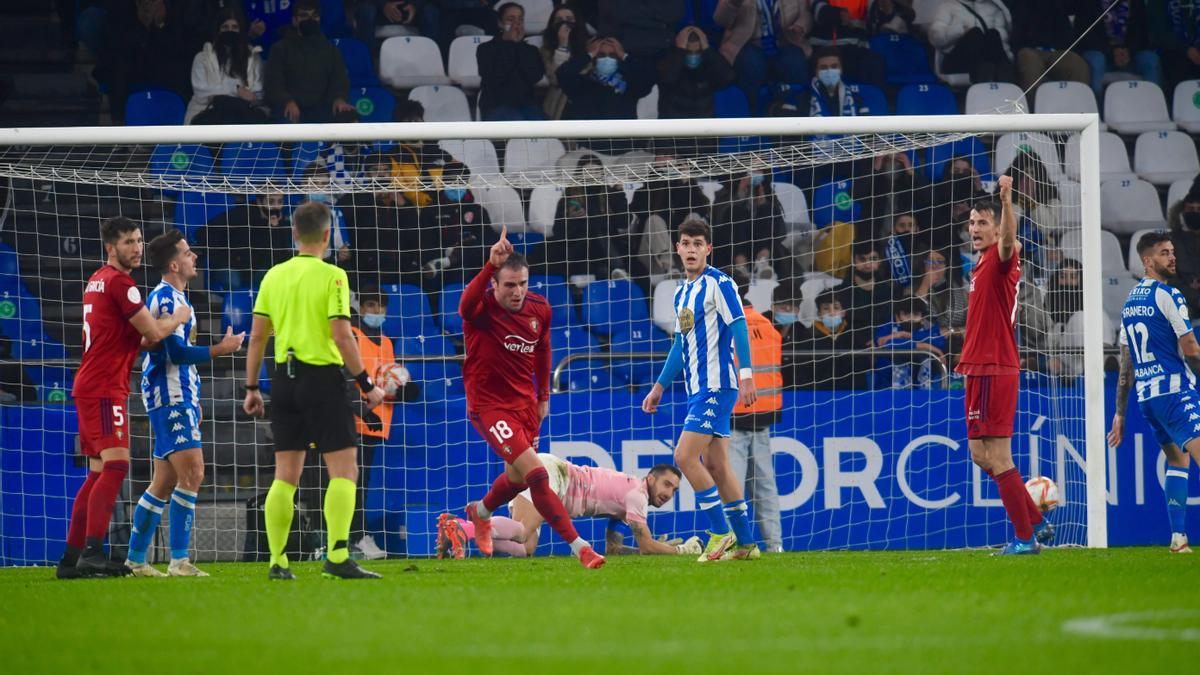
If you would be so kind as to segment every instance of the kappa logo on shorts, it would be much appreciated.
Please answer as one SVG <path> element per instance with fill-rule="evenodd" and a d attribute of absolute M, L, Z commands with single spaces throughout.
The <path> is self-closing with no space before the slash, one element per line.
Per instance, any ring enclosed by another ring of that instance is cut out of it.
<path fill-rule="evenodd" d="M 184 426 L 180 423 L 177 422 L 172 426 L 171 431 L 173 432 L 177 432 L 183 430 Z"/>
<path fill-rule="evenodd" d="M 716 416 L 715 412 L 711 409 L 707 409 L 704 413 L 705 418 L 706 417 L 716 417 Z"/>
<path fill-rule="evenodd" d="M 182 435 L 180 435 L 176 437 L 175 442 L 176 444 L 183 443 L 187 442 L 187 438 Z"/>
<path fill-rule="evenodd" d="M 701 428 L 706 429 L 713 429 L 713 427 L 711 423 L 707 421 L 705 421 L 701 426 Z"/>
<path fill-rule="evenodd" d="M 168 416 L 168 419 L 177 419 L 181 416 L 178 410 L 172 410 Z"/>
<path fill-rule="evenodd" d="M 715 397 L 710 397 L 704 402 L 707 404 L 711 405 L 715 405 L 719 403 L 717 398 Z"/>
<path fill-rule="evenodd" d="M 1185 404 L 1184 409 L 1186 411 L 1190 411 L 1195 410 L 1195 405 L 1189 402 Z"/>
<path fill-rule="evenodd" d="M 1190 414 L 1188 419 L 1189 421 L 1193 421 L 1200 420 L 1200 414 L 1194 413 Z"/>

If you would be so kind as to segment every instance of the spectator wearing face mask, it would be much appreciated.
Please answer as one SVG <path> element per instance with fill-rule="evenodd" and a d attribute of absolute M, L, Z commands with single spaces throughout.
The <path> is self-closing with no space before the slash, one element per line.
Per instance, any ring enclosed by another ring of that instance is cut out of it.
<path fill-rule="evenodd" d="M 821 47 L 838 47 L 849 78 L 857 82 L 870 84 L 883 88 L 886 84 L 886 61 L 883 56 L 869 50 L 869 39 L 872 34 L 868 25 L 870 14 L 869 5 L 881 4 L 867 0 L 812 0 L 814 23 L 811 39 L 815 51 Z M 896 8 L 894 2 L 886 0 L 891 10 L 889 19 L 880 14 L 875 17 L 876 22 L 904 23 L 895 19 Z M 909 16 L 914 13 L 911 9 L 906 9 Z"/>
<path fill-rule="evenodd" d="M 1200 179 L 1198 179 L 1182 200 L 1170 206 L 1168 214 L 1168 223 L 1171 239 L 1175 247 L 1177 264 L 1176 285 L 1184 294 L 1194 315 L 1200 311 Z"/>
<path fill-rule="evenodd" d="M 658 63 L 659 87 L 659 118 L 714 118 L 714 94 L 734 81 L 735 73 L 730 63 L 709 47 L 708 37 L 696 26 L 687 26 L 678 33 L 673 46 Z"/>
<path fill-rule="evenodd" d="M 573 57 L 586 54 L 588 49 L 588 35 L 582 19 L 574 5 L 567 3 L 556 7 L 551 15 L 551 19 L 542 34 L 542 44 L 540 51 L 545 75 L 549 86 L 543 100 L 543 110 L 547 119 L 561 119 L 567 103 L 567 97 L 558 85 L 557 70 Z"/>
<path fill-rule="evenodd" d="M 880 357 L 876 359 L 875 388 L 911 388 L 915 386 L 926 390 L 936 384 L 934 378 L 940 377 L 941 371 L 931 362 L 935 359 L 940 360 L 945 358 L 946 340 L 937 324 L 928 319 L 928 310 L 925 302 L 917 298 L 909 298 L 895 302 L 893 320 L 878 327 L 875 332 L 873 347 L 882 348 L 927 351 L 933 358 L 907 356 L 894 358 Z"/>
<path fill-rule="evenodd" d="M 328 206 L 331 214 L 331 233 L 328 250 L 325 257 L 327 261 L 340 267 L 351 268 L 353 253 L 350 247 L 351 243 L 343 211 L 337 205 L 341 196 L 330 191 L 332 177 L 327 160 L 318 160 L 310 163 L 304 170 L 302 180 L 307 188 L 306 201 L 320 202 Z"/>
<path fill-rule="evenodd" d="M 209 288 L 232 289 L 256 288 L 268 269 L 290 257 L 294 248 L 290 222 L 284 215 L 284 195 L 277 193 L 259 193 L 252 203 L 237 206 L 217 216 L 195 234 L 196 248 L 205 258 L 200 268 L 207 271 Z"/>
<path fill-rule="evenodd" d="M 471 176 L 468 168 L 460 162 L 452 161 L 444 164 L 440 174 L 441 189 L 433 195 L 433 201 L 419 211 L 422 286 L 428 291 L 440 290 L 445 284 L 464 281 L 465 270 L 473 273 L 484 265 L 488 254 L 488 248 L 499 239 L 498 233 L 488 225 L 487 213 L 476 201 L 473 192 L 466 186 Z"/>
<path fill-rule="evenodd" d="M 854 327 L 848 319 L 838 292 L 830 288 L 816 297 L 817 318 L 809 329 L 798 323 L 794 323 L 793 340 L 785 340 L 785 352 L 791 346 L 798 353 L 788 369 L 792 385 L 798 389 L 849 390 L 865 388 L 865 376 L 869 362 L 848 353 L 836 354 L 823 353 L 806 356 L 802 352 L 846 352 L 864 347 L 870 336 L 870 332 Z"/>
<path fill-rule="evenodd" d="M 894 294 L 894 288 L 887 275 L 877 243 L 872 240 L 860 240 L 854 244 L 852 255 L 852 266 L 846 281 L 839 290 L 841 303 L 847 313 L 852 328 L 856 331 L 866 331 L 861 346 L 870 346 L 871 334 L 875 328 L 889 320 Z"/>
<path fill-rule="evenodd" d="M 292 20 L 296 31 L 274 46 L 267 63 L 265 82 L 265 98 L 277 118 L 291 122 L 316 123 L 357 120 L 354 107 L 346 102 L 349 86 L 349 77 L 340 50 L 322 34 L 320 24 L 320 6 L 318 0 L 297 0 L 294 6 Z"/>
<path fill-rule="evenodd" d="M 786 232 L 782 208 L 772 188 L 770 172 L 765 169 L 759 169 L 727 180 L 713 199 L 713 265 L 721 268 L 738 267 L 755 276 L 762 278 L 784 278 L 792 276 L 789 251 L 781 245 Z"/>
<path fill-rule="evenodd" d="M 524 8 L 513 2 L 507 2 L 498 7 L 498 20 L 499 34 L 492 40 L 480 44 L 476 52 L 477 65 L 481 78 L 479 103 L 482 120 L 489 121 L 539 120 L 545 117 L 536 100 L 534 88 L 544 74 L 544 66 L 537 47 L 525 42 Z"/>
<path fill-rule="evenodd" d="M 268 121 L 268 114 L 261 101 L 263 94 L 263 73 L 260 47 L 250 45 L 237 13 L 226 9 L 218 14 L 215 33 L 193 60 L 191 75 L 193 95 L 188 104 L 184 124 L 237 124 L 264 123 Z"/>
<path fill-rule="evenodd" d="M 793 88 L 786 83 L 778 85 L 769 113 L 774 116 L 841 117 L 868 115 L 870 111 L 859 94 L 853 92 L 844 85 L 842 63 L 839 51 L 832 47 L 822 47 L 813 50 L 813 69 L 815 74 L 806 88 Z"/>
<path fill-rule="evenodd" d="M 638 57 L 627 54 L 619 41 L 613 37 L 599 38 L 590 40 L 586 53 L 573 56 L 557 70 L 557 81 L 568 99 L 563 115 L 564 119 L 637 119 L 637 101 L 649 93 L 654 84 L 654 71 Z"/>

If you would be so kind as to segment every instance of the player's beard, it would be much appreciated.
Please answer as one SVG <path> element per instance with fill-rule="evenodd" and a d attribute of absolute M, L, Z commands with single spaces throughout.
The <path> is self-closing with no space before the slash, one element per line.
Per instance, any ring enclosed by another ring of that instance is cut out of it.
<path fill-rule="evenodd" d="M 119 253 L 118 252 L 117 257 L 118 264 L 123 268 L 129 270 L 136 269 L 140 264 L 140 258 L 136 258 L 133 256 L 124 256 Z"/>

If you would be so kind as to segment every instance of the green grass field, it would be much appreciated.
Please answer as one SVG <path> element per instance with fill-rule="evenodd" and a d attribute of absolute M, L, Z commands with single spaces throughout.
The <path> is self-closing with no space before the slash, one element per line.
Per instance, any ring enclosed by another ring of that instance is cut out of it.
<path fill-rule="evenodd" d="M 936 672 L 1111 673 L 1175 671 L 1194 661 L 1200 633 L 1200 558 L 1169 555 L 1162 549 L 1054 550 L 1037 557 L 992 559 L 987 552 L 811 553 L 765 556 L 761 561 L 703 565 L 681 558 L 615 557 L 600 571 L 585 571 L 572 559 L 432 561 L 391 561 L 369 565 L 387 576 L 376 582 L 327 581 L 320 577 L 318 563 L 295 564 L 298 581 L 267 583 L 265 565 L 208 564 L 209 579 L 133 579 L 54 581 L 48 568 L 0 570 L 0 647 L 10 672 L 153 672 L 500 673 Z M 1153 612 L 1138 622 L 1140 640 L 1102 634 L 1082 635 L 1063 630 L 1065 621 L 1127 612 Z"/>

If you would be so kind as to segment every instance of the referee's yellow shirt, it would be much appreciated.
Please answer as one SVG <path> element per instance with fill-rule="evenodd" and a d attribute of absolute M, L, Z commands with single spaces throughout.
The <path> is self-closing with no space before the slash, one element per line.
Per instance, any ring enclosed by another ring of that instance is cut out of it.
<path fill-rule="evenodd" d="M 350 291 L 346 271 L 310 255 L 298 254 L 291 259 L 272 267 L 263 278 L 252 313 L 271 319 L 275 334 L 275 357 L 277 365 L 285 363 L 290 348 L 299 361 L 313 365 L 343 365 L 343 360 L 331 334 L 330 320 L 334 318 L 349 318 Z"/>

